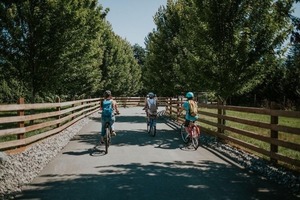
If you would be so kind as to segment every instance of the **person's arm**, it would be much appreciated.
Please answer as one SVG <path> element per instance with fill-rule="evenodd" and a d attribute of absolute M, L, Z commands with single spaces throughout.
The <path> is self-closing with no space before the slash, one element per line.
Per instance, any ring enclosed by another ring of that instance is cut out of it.
<path fill-rule="evenodd" d="M 185 107 L 184 103 L 185 105 L 185 101 L 179 109 L 179 114 L 178 112 L 179 116 L 181 114 L 183 110 L 186 110 Z"/>
<path fill-rule="evenodd" d="M 184 107 L 180 107 L 179 110 L 179 116 L 181 114 L 184 109 L 185 111 Z"/>
<path fill-rule="evenodd" d="M 101 100 L 99 110 L 100 108 L 100 112 L 102 110 L 103 106 L 103 100 Z"/>
<path fill-rule="evenodd" d="M 119 112 L 117 103 L 114 99 L 113 102 L 113 107 L 116 113 L 119 114 L 121 113 Z"/>
<path fill-rule="evenodd" d="M 147 110 L 147 104 L 148 106 L 147 99 L 146 97 L 144 106 L 143 110 Z"/>

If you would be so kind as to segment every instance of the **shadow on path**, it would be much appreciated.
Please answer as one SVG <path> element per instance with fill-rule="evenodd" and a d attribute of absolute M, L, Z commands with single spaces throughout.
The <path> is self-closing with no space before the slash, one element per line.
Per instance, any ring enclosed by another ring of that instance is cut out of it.
<path fill-rule="evenodd" d="M 246 200 L 263 199 L 282 200 L 297 199 L 283 189 L 281 190 L 268 182 L 254 175 L 250 177 L 241 170 L 234 167 L 209 161 L 197 162 L 190 161 L 186 162 L 153 162 L 147 165 L 138 163 L 123 164 L 106 166 L 107 165 L 96 166 L 99 171 L 95 174 L 86 174 L 44 175 L 49 180 L 45 183 L 36 183 L 32 189 L 26 191 L 15 199 L 39 199 L 43 200 L 64 199 L 79 199 L 83 200 L 100 199 L 120 200 L 127 199 L 133 200 L 166 199 L 180 200 L 197 199 L 203 199 L 208 200 L 212 199 L 221 200 L 225 199 L 236 200 L 242 199 Z"/>

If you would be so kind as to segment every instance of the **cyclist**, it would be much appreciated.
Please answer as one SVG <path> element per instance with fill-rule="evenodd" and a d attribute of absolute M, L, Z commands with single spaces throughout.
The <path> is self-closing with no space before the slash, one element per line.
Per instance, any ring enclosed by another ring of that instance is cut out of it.
<path fill-rule="evenodd" d="M 100 142 L 103 143 L 103 138 L 106 134 L 105 129 L 105 123 L 109 121 L 112 129 L 112 135 L 115 136 L 116 134 L 114 130 L 114 125 L 113 125 L 115 121 L 115 113 L 118 114 L 119 114 L 118 106 L 116 101 L 112 99 L 112 96 L 111 91 L 107 90 L 104 93 L 104 99 L 101 103 L 100 111 L 101 109 L 102 111 L 101 118 L 102 128 L 101 133 Z"/>
<path fill-rule="evenodd" d="M 155 115 L 157 114 L 158 106 L 157 101 L 155 97 L 155 94 L 153 92 L 149 92 L 151 93 L 148 93 L 145 103 L 145 105 L 143 109 L 144 111 L 145 109 L 148 120 L 149 122 L 149 115 Z"/>
<path fill-rule="evenodd" d="M 194 101 L 195 104 L 196 102 L 194 100 L 194 94 L 191 92 L 187 92 L 186 96 L 187 100 L 187 101 L 184 102 L 182 107 L 180 108 L 179 113 L 179 114 L 184 110 L 186 111 L 185 120 L 184 127 L 185 125 L 185 130 L 188 134 L 189 133 L 189 129 L 188 129 L 190 122 L 195 122 L 198 118 L 197 114 L 196 116 L 191 116 L 190 111 L 189 101 Z"/>

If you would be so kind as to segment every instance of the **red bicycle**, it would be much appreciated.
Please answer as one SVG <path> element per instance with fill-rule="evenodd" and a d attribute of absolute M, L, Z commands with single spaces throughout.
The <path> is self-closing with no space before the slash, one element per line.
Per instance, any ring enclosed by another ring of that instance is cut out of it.
<path fill-rule="evenodd" d="M 188 127 L 188 133 L 186 132 L 184 124 L 181 125 L 180 130 L 180 134 L 183 141 L 186 144 L 190 142 L 191 142 L 193 146 L 195 149 L 196 151 L 199 146 L 200 128 L 199 126 L 195 125 L 195 123 L 191 121 Z"/>

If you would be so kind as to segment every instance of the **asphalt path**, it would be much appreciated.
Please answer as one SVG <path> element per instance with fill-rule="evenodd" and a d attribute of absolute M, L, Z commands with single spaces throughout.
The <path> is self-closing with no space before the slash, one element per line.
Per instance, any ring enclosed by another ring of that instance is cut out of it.
<path fill-rule="evenodd" d="M 290 194 L 288 190 L 274 183 L 248 171 L 227 158 L 202 145 L 196 150 L 182 143 L 179 133 L 167 119 L 159 117 L 157 123 L 157 135 L 153 138 L 146 133 L 146 121 L 145 114 L 141 107 L 134 108 L 120 108 L 121 115 L 117 117 L 115 125 L 117 136 L 113 137 L 108 154 L 104 154 L 104 146 L 97 146 L 101 126 L 100 121 L 100 115 L 93 116 L 90 121 L 69 143 L 42 171 L 31 183 L 24 187 L 23 192 L 15 199 L 73 199 L 100 199 L 121 200 L 125 199 L 132 200 L 165 199 L 180 200 L 185 199 L 218 200 L 223 199 L 230 200 L 234 199 L 241 200 L 270 199 L 274 200 L 279 199 L 298 199 Z"/>

